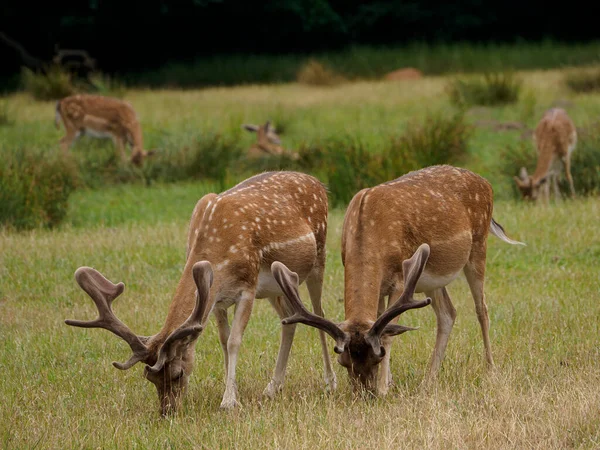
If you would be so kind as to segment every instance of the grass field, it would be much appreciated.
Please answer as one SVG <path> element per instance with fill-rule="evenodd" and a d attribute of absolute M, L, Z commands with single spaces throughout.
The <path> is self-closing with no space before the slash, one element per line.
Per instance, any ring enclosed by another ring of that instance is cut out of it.
<path fill-rule="evenodd" d="M 67 328 L 64 318 L 94 318 L 94 305 L 75 283 L 73 273 L 81 265 L 96 267 L 114 282 L 123 281 L 127 289 L 114 306 L 118 316 L 140 334 L 152 334 L 160 328 L 184 264 L 187 224 L 196 200 L 216 187 L 203 181 L 169 184 L 126 184 L 74 192 L 65 222 L 55 230 L 0 231 L 0 445 L 4 448 L 527 448 L 600 448 L 600 227 L 600 202 L 596 196 L 537 207 L 512 201 L 512 174 L 500 173 L 502 148 L 519 143 L 519 131 L 498 132 L 480 125 L 475 130 L 464 166 L 481 174 L 492 183 L 496 197 L 494 217 L 513 239 L 524 241 L 527 247 L 514 247 L 489 237 L 486 290 L 490 312 L 492 349 L 497 366 L 494 372 L 486 372 L 479 328 L 466 281 L 461 277 L 448 288 L 458 313 L 436 389 L 426 391 L 420 387 L 435 340 L 435 320 L 431 307 L 405 313 L 401 322 L 421 329 L 397 337 L 391 355 L 395 385 L 386 398 L 364 399 L 352 396 L 345 369 L 336 364 L 338 391 L 326 395 L 317 331 L 298 326 L 283 394 L 270 402 L 260 396 L 274 369 L 281 325 L 266 301 L 258 301 L 242 342 L 237 376 L 242 408 L 227 413 L 218 409 L 224 389 L 221 351 L 212 319 L 196 346 L 196 364 L 182 410 L 173 418 L 159 419 L 154 386 L 142 379 L 141 366 L 121 373 L 109 363 L 126 359 L 129 348 L 106 331 Z M 430 77 L 411 83 L 360 82 L 332 88 L 312 88 L 294 84 L 182 91 L 129 91 L 125 97 L 137 108 L 149 148 L 187 144 L 204 130 L 225 130 L 249 145 L 255 137 L 240 130 L 241 123 L 259 123 L 269 118 L 287 125 L 281 139 L 289 149 L 311 139 L 347 134 L 376 148 L 414 117 L 422 117 L 431 109 L 451 109 L 443 90 L 448 78 Z M 526 94 L 518 104 L 493 108 L 471 108 L 468 122 L 521 120 L 532 128 L 545 109 L 556 104 L 564 105 L 578 127 L 600 116 L 600 95 L 572 95 L 562 86 L 560 71 L 522 72 Z M 0 127 L 0 153 L 19 145 L 54 148 L 62 135 L 53 125 L 53 102 L 36 103 L 23 93 L 6 99 L 11 125 Z M 327 317 L 342 321 L 343 269 L 340 258 L 340 238 L 343 208 L 330 211 L 327 264 L 323 300 Z M 83 138 L 72 150 L 80 154 L 103 146 Z"/>

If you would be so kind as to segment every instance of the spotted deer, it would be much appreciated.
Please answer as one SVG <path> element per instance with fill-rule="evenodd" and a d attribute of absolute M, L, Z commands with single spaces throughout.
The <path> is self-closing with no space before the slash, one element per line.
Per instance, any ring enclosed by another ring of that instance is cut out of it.
<path fill-rule="evenodd" d="M 250 132 L 254 132 L 257 134 L 257 138 L 254 144 L 248 149 L 247 154 L 250 158 L 259 158 L 268 155 L 288 155 L 291 159 L 296 160 L 300 159 L 298 153 L 285 149 L 281 145 L 281 140 L 272 124 L 268 121 L 261 126 L 250 124 L 244 124 L 243 128 Z"/>
<path fill-rule="evenodd" d="M 446 287 L 463 271 L 470 287 L 481 329 L 487 363 L 493 365 L 489 334 L 489 321 L 484 292 L 484 280 L 486 256 L 486 239 L 489 231 L 509 244 L 525 244 L 509 239 L 500 225 L 492 219 L 493 195 L 491 185 L 483 178 L 467 170 L 445 165 L 433 166 L 409 173 L 397 179 L 358 192 L 347 207 L 342 230 L 342 260 L 344 267 L 344 292 L 345 320 L 338 324 L 309 312 L 303 305 L 298 292 L 298 276 L 281 261 L 272 263 L 272 271 L 295 313 L 281 322 L 287 325 L 300 322 L 326 332 L 334 339 L 338 362 L 347 369 L 353 388 L 386 394 L 391 383 L 390 350 L 393 336 L 415 329 L 397 324 L 398 316 L 408 310 L 432 305 L 437 319 L 437 336 L 426 382 L 434 379 L 440 367 L 456 315 Z M 412 295 L 424 292 L 428 297 L 424 300 L 416 301 Z"/>
<path fill-rule="evenodd" d="M 306 282 L 316 316 L 322 316 L 321 296 L 326 253 L 325 248 L 327 229 L 328 202 L 325 188 L 316 178 L 302 173 L 281 171 L 264 173 L 250 178 L 219 195 L 211 193 L 201 198 L 196 205 L 189 224 L 185 267 L 175 290 L 164 325 L 158 333 L 149 337 L 137 336 L 113 314 L 110 303 L 124 291 L 123 283 L 113 284 L 92 267 L 80 267 L 75 273 L 76 281 L 98 306 L 99 318 L 90 322 L 67 320 L 69 326 L 105 328 L 125 340 L 134 354 L 126 363 L 113 363 L 118 369 L 129 369 L 138 362 L 145 362 L 144 376 L 157 387 L 162 416 L 175 411 L 179 404 L 193 368 L 195 344 L 212 311 L 215 317 L 224 358 L 226 388 L 220 406 L 228 409 L 238 405 L 236 370 L 242 337 L 249 320 L 255 298 L 267 298 L 281 319 L 291 313 L 282 297 L 283 293 L 273 278 L 270 269 L 272 263 L 278 260 L 298 274 L 298 282 Z M 271 398 L 282 388 L 289 354 L 295 331 L 295 324 L 282 326 L 281 343 L 273 377 L 263 393 Z M 330 389 L 336 389 L 336 379 L 328 352 L 325 335 L 320 332 L 325 372 L 325 382 Z M 227 309 L 235 305 L 235 313 L 230 327 Z"/>
<path fill-rule="evenodd" d="M 131 162 L 137 166 L 141 165 L 145 157 L 153 155 L 157 150 L 144 151 L 141 126 L 133 108 L 130 103 L 113 98 L 97 95 L 80 94 L 62 98 L 56 104 L 55 125 L 58 130 L 61 120 L 66 130 L 66 135 L 59 141 L 63 151 L 67 151 L 80 136 L 87 135 L 96 138 L 111 138 L 115 145 L 122 159 L 127 160 L 124 150 L 125 144 L 129 144 L 132 148 Z"/>
<path fill-rule="evenodd" d="M 558 178 L 563 168 L 569 185 L 571 197 L 576 197 L 570 167 L 570 157 L 577 144 L 577 132 L 574 124 L 563 108 L 553 108 L 545 112 L 534 131 L 533 140 L 537 150 L 538 157 L 535 172 L 530 176 L 524 166 L 520 170 L 519 177 L 513 177 L 524 200 L 538 201 L 543 197 L 544 203 L 549 204 L 550 182 L 552 185 L 555 198 L 560 198 L 560 193 L 558 185 Z"/>

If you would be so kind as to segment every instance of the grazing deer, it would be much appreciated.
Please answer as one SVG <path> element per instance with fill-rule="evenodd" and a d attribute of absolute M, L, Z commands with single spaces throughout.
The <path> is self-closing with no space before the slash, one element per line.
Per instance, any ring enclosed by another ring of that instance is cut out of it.
<path fill-rule="evenodd" d="M 525 244 L 509 239 L 500 225 L 492 219 L 493 195 L 491 185 L 483 178 L 467 170 L 442 164 L 411 172 L 395 180 L 359 191 L 352 199 L 345 214 L 342 232 L 342 261 L 344 265 L 344 290 L 345 320 L 338 324 L 309 312 L 304 307 L 298 293 L 298 277 L 280 261 L 272 264 L 273 273 L 296 313 L 281 322 L 286 325 L 300 322 L 325 331 L 335 340 L 334 351 L 339 354 L 338 363 L 347 368 L 353 387 L 386 394 L 391 382 L 390 361 L 391 337 L 415 329 L 397 324 L 397 317 L 407 310 L 432 305 L 437 319 L 437 336 L 434 351 L 430 361 L 428 381 L 434 379 L 440 367 L 456 314 L 446 288 L 463 270 L 470 287 L 482 333 L 486 359 L 491 367 L 493 363 L 488 332 L 489 322 L 484 293 L 487 231 L 511 244 Z M 429 298 L 419 302 L 413 299 L 414 292 L 424 292 Z M 384 302 L 388 296 L 387 310 Z M 380 362 L 379 379 L 377 373 Z"/>
<path fill-rule="evenodd" d="M 328 207 L 326 190 L 316 178 L 302 173 L 281 171 L 257 175 L 218 195 L 211 193 L 201 198 L 194 209 L 189 226 L 185 267 L 176 289 L 163 327 L 157 334 L 147 337 L 137 336 L 112 313 L 111 303 L 124 289 L 123 283 L 114 284 L 90 267 L 81 267 L 74 273 L 78 284 L 96 303 L 100 317 L 90 322 L 67 320 L 67 325 L 105 328 L 125 340 L 134 353 L 125 364 L 113 363 L 118 369 L 128 369 L 138 362 L 145 362 L 144 376 L 156 386 L 162 415 L 176 410 L 191 373 L 194 359 L 194 346 L 212 311 L 215 317 L 224 358 L 226 386 L 221 405 L 222 409 L 237 406 L 236 368 L 240 344 L 256 298 L 268 298 L 281 319 L 292 313 L 282 299 L 283 293 L 273 278 L 270 268 L 273 261 L 280 261 L 300 276 L 298 282 L 306 282 L 315 313 L 322 316 L 321 296 L 326 253 L 325 249 Z M 282 329 L 281 343 L 273 377 L 263 393 L 272 398 L 282 387 L 296 325 L 284 325 Z M 331 390 L 336 388 L 336 379 L 328 353 L 325 335 L 320 332 L 326 383 Z M 234 304 L 236 308 L 230 328 L 227 311 Z"/>
<path fill-rule="evenodd" d="M 281 141 L 275 129 L 268 120 L 264 125 L 259 126 L 251 124 L 244 124 L 243 128 L 251 132 L 255 132 L 257 136 L 256 142 L 248 149 L 247 153 L 250 158 L 258 158 L 266 155 L 264 154 L 277 155 L 288 155 L 294 160 L 298 160 L 299 156 L 298 153 L 285 149 L 281 145 Z"/>
<path fill-rule="evenodd" d="M 154 154 L 156 150 L 144 151 L 143 146 L 142 131 L 137 115 L 129 103 L 113 98 L 96 95 L 80 94 L 63 98 L 56 103 L 55 125 L 58 130 L 61 119 L 65 127 L 66 134 L 60 141 L 61 148 L 64 152 L 70 148 L 76 139 L 83 135 L 88 135 L 95 138 L 111 138 L 123 160 L 126 160 L 124 149 L 126 143 L 132 147 L 131 163 L 140 166 L 144 158 Z"/>
<path fill-rule="evenodd" d="M 538 154 L 537 166 L 533 175 L 529 176 L 525 167 L 521 168 L 519 177 L 513 177 L 524 200 L 538 201 L 543 196 L 545 204 L 549 203 L 549 194 L 550 182 L 552 183 L 555 198 L 560 198 L 558 183 L 558 178 L 563 167 L 569 185 L 571 197 L 576 197 L 570 167 L 570 156 L 577 143 L 577 132 L 574 124 L 563 108 L 552 108 L 545 113 L 534 131 L 533 138 Z"/>

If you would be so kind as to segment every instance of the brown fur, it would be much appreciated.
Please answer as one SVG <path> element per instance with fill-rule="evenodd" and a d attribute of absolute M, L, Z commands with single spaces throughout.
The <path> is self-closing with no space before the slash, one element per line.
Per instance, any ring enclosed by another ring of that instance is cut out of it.
<path fill-rule="evenodd" d="M 87 130 L 109 136 L 113 139 L 121 158 L 126 159 L 124 149 L 126 143 L 132 147 L 131 163 L 140 166 L 145 157 L 154 154 L 154 150 L 148 152 L 144 150 L 141 126 L 137 116 L 131 104 L 117 99 L 97 95 L 79 94 L 63 98 L 57 102 L 55 126 L 59 129 L 59 121 L 62 120 L 67 134 L 60 141 L 61 148 L 66 151 L 80 135 L 85 134 Z"/>
<path fill-rule="evenodd" d="M 549 184 L 553 185 L 555 197 L 559 197 L 558 178 L 560 170 L 564 169 L 569 184 L 571 196 L 575 197 L 575 193 L 570 168 L 570 156 L 576 145 L 577 139 L 577 132 L 574 124 L 564 109 L 558 108 L 547 110 L 534 131 L 533 138 L 538 156 L 536 168 L 533 175 L 529 176 L 525 168 L 522 168 L 519 177 L 513 177 L 524 200 L 536 201 L 542 198 L 547 203 L 549 199 Z"/>
<path fill-rule="evenodd" d="M 419 79 L 423 78 L 423 73 L 419 70 L 414 68 L 408 67 L 409 68 L 404 68 L 391 72 L 387 73 L 384 77 L 385 80 L 392 81 L 412 80 Z"/>
<path fill-rule="evenodd" d="M 353 386 L 386 393 L 391 380 L 389 365 L 391 337 L 409 330 L 390 321 L 397 321 L 401 304 L 410 309 L 426 306 L 428 302 L 413 302 L 412 292 L 425 292 L 437 316 L 437 338 L 429 369 L 429 380 L 434 378 L 440 366 L 456 314 L 445 287 L 463 270 L 470 286 L 482 332 L 486 358 L 489 364 L 493 365 L 488 332 L 489 322 L 483 289 L 485 270 L 487 237 L 490 230 L 505 242 L 518 243 L 507 238 L 502 228 L 492 219 L 493 195 L 491 185 L 483 178 L 465 169 L 444 165 L 430 167 L 409 173 L 395 180 L 359 191 L 350 202 L 345 215 L 342 232 L 342 261 L 344 265 L 344 287 L 345 321 L 337 325 L 326 319 L 312 318 L 300 311 L 286 323 L 301 322 L 327 331 L 336 341 L 336 352 L 340 354 L 338 362 L 348 369 Z M 379 369 L 379 381 L 374 384 Z"/>
<path fill-rule="evenodd" d="M 268 120 L 261 126 L 246 124 L 242 127 L 251 132 L 256 132 L 257 135 L 256 142 L 248 149 L 247 154 L 249 158 L 259 158 L 268 154 L 273 155 L 281 155 L 286 154 L 295 160 L 299 159 L 298 153 L 285 149 L 281 146 L 281 142 L 280 138 L 277 134 L 275 129 Z"/>
<path fill-rule="evenodd" d="M 237 390 L 235 386 L 235 366 L 243 332 L 248 322 L 254 299 L 268 297 L 282 319 L 288 313 L 278 297 L 283 294 L 269 285 L 259 285 L 265 274 L 270 275 L 270 265 L 275 261 L 281 261 L 299 274 L 301 283 L 306 280 L 316 314 L 322 315 L 320 300 L 324 269 L 328 206 L 325 188 L 315 177 L 296 172 L 268 172 L 253 177 L 220 194 L 207 194 L 198 201 L 191 217 L 186 248 L 186 265 L 176 288 L 162 330 L 144 341 L 143 360 L 147 365 L 144 374 L 157 388 L 162 413 L 166 414 L 176 409 L 193 368 L 195 337 L 172 341 L 171 336 L 181 328 L 191 314 L 197 301 L 196 291 L 200 289 L 192 274 L 192 269 L 200 261 L 208 261 L 212 269 L 212 287 L 204 300 L 205 304 L 200 325 L 204 327 L 212 310 L 215 315 L 225 359 L 226 389 L 221 406 L 227 408 L 237 405 Z M 295 326 L 284 327 L 281 346 L 274 377 L 265 391 L 266 395 L 273 396 L 281 387 Z M 335 376 L 331 368 L 324 335 L 321 336 L 327 381 L 335 388 Z M 236 308 L 231 329 L 227 317 L 227 309 L 235 304 Z"/>

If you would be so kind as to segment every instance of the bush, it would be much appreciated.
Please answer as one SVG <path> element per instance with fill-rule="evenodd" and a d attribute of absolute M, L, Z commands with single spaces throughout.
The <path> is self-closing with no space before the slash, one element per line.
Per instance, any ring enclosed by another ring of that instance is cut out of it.
<path fill-rule="evenodd" d="M 5 126 L 11 126 L 14 124 L 14 120 L 8 106 L 8 102 L 6 101 L 0 101 L 0 127 Z"/>
<path fill-rule="evenodd" d="M 58 100 L 75 93 L 75 89 L 71 81 L 71 77 L 69 73 L 58 66 L 54 65 L 48 68 L 45 74 L 34 72 L 26 67 L 22 68 L 21 78 L 24 89 L 32 95 L 37 100 L 45 101 L 52 100 Z"/>
<path fill-rule="evenodd" d="M 11 152 L 5 152 L 3 157 L 0 161 L 0 224 L 20 229 L 28 229 L 40 226 L 53 227 L 59 224 L 64 218 L 67 212 L 69 195 L 75 189 L 78 182 L 77 170 L 71 158 L 60 153 L 56 153 L 33 151 L 27 148 L 18 148 Z"/>
<path fill-rule="evenodd" d="M 490 106 L 513 103 L 517 102 L 522 88 L 522 80 L 518 78 L 511 72 L 499 72 L 497 73 L 487 73 L 482 76 L 484 77 L 465 80 L 457 79 L 450 81 L 446 88 L 452 103 L 461 106 L 468 106 L 475 105 Z"/>
<path fill-rule="evenodd" d="M 311 59 L 300 68 L 297 74 L 297 81 L 302 84 L 317 86 L 332 86 L 342 84 L 345 80 L 343 77 L 316 60 Z"/>
<path fill-rule="evenodd" d="M 101 95 L 113 97 L 123 99 L 127 91 L 126 86 L 121 82 L 115 79 L 97 72 L 90 76 L 90 80 L 94 88 L 94 93 Z"/>
<path fill-rule="evenodd" d="M 600 91 L 600 67 L 590 68 L 567 72 L 564 77 L 563 80 L 567 87 L 574 92 L 579 93 L 585 93 L 597 91 Z"/>
<path fill-rule="evenodd" d="M 459 110 L 450 116 L 440 113 L 429 113 L 422 122 L 413 121 L 408 123 L 405 132 L 400 136 L 392 139 L 389 146 L 384 152 L 383 164 L 394 178 L 410 171 L 437 164 L 450 164 L 462 162 L 468 151 L 468 142 L 474 129 L 465 122 L 464 110 Z"/>

